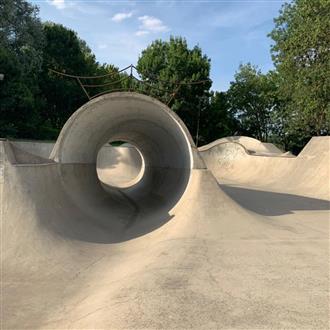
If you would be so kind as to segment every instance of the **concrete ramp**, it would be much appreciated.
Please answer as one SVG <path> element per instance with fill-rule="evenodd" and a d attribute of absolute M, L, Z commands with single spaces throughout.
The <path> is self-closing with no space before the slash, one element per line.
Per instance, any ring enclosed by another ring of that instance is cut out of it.
<path fill-rule="evenodd" d="M 241 204 L 219 187 L 219 183 L 199 155 L 185 126 L 166 106 L 151 98 L 133 93 L 118 93 L 100 97 L 86 104 L 72 116 L 64 127 L 49 158 L 45 157 L 42 145 L 20 145 L 4 140 L 0 141 L 1 252 L 2 329 L 281 329 L 325 329 L 329 323 L 328 307 L 329 299 L 328 291 L 329 275 L 327 268 L 329 253 L 328 205 L 319 204 L 317 209 L 305 209 L 301 212 L 286 204 L 276 216 L 262 214 Z M 244 158 L 245 149 L 236 144 L 235 153 L 226 151 L 228 157 Z M 127 141 L 131 146 L 109 147 L 111 141 Z M 232 162 L 219 164 L 229 175 Z M 204 153 L 205 163 L 210 161 Z M 210 168 L 216 176 L 215 166 Z"/>
<path fill-rule="evenodd" d="M 25 140 L 11 140 L 11 145 L 18 149 L 36 156 L 49 159 L 51 153 L 54 147 L 55 142 L 53 141 L 45 141 Z"/>
<path fill-rule="evenodd" d="M 220 144 L 228 142 L 237 143 L 241 145 L 245 148 L 247 153 L 252 154 L 258 155 L 281 156 L 285 154 L 288 155 L 288 153 L 285 153 L 273 144 L 271 143 L 265 143 L 253 138 L 245 136 L 231 136 L 229 137 L 225 137 L 214 141 L 207 145 L 203 146 L 199 148 L 200 151 L 204 151 L 209 149 Z"/>
<path fill-rule="evenodd" d="M 330 200 L 330 143 L 330 137 L 314 137 L 310 141 L 297 157 L 282 155 L 279 157 L 276 155 L 263 155 L 257 154 L 251 155 L 247 150 L 245 146 L 236 142 L 222 142 L 216 143 L 200 148 L 200 152 L 208 168 L 220 182 L 234 182 L 237 184 L 260 187 L 264 187 L 268 189 L 294 193 L 296 194 Z"/>

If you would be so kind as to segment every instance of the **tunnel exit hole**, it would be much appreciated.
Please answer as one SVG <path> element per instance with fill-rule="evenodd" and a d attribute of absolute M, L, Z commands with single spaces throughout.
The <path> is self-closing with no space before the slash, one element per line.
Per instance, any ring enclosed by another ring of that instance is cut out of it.
<path fill-rule="evenodd" d="M 113 142 L 108 142 L 102 146 L 97 155 L 96 168 L 98 178 L 102 183 L 111 187 L 120 188 L 128 188 L 138 183 L 143 177 L 145 168 L 142 154 L 137 147 L 123 141 L 111 141 Z"/>

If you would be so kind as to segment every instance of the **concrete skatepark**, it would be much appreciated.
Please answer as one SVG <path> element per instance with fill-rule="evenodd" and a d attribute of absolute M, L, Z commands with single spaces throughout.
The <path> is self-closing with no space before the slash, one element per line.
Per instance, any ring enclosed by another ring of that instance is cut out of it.
<path fill-rule="evenodd" d="M 325 329 L 329 328 L 329 301 L 330 137 L 314 137 L 297 157 L 280 150 L 276 146 L 247 137 L 228 137 L 199 148 L 195 146 L 187 129 L 178 117 L 159 101 L 137 93 L 111 93 L 92 100 L 76 111 L 66 123 L 55 143 L 0 140 L 1 191 L 2 329 Z M 119 147 L 109 146 L 114 140 L 127 142 Z"/>

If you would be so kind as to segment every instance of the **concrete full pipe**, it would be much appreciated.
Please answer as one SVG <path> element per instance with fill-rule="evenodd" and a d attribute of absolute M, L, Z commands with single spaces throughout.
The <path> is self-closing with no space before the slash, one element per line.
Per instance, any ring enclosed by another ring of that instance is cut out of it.
<path fill-rule="evenodd" d="M 126 223 L 124 231 L 139 219 L 145 222 L 150 218 L 156 227 L 168 219 L 168 211 L 174 207 L 181 198 L 188 184 L 192 169 L 204 167 L 188 131 L 180 119 L 164 104 L 150 97 L 141 94 L 124 92 L 108 94 L 97 98 L 84 105 L 71 116 L 63 128 L 51 154 L 50 158 L 60 164 L 59 168 L 61 180 L 67 192 L 79 207 L 89 214 L 91 218 L 106 219 L 108 225 L 111 217 L 114 222 Z M 130 186 L 116 187 L 101 182 L 96 173 L 96 162 L 98 153 L 105 144 L 112 141 L 123 141 L 135 146 L 142 156 L 144 166 L 143 175 Z"/>

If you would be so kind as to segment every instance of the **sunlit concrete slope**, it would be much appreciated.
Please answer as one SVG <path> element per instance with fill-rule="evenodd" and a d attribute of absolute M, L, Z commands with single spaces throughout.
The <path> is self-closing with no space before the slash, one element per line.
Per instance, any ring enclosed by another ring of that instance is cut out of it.
<path fill-rule="evenodd" d="M 326 267 L 329 257 L 329 233 L 325 219 L 317 216 L 314 222 L 304 219 L 286 222 L 262 215 L 242 207 L 220 189 L 217 181 L 201 160 L 186 128 L 168 108 L 151 98 L 131 93 L 120 93 L 105 96 L 88 103 L 73 115 L 63 129 L 50 158 L 37 155 L 8 141 L 0 141 L 1 194 L 2 300 L 1 320 L 3 329 L 255 329 L 327 329 L 329 322 L 328 308 L 329 302 L 328 290 L 329 274 Z M 117 140 L 129 142 L 136 149 L 120 147 L 107 153 L 102 147 L 105 143 Z M 136 174 L 138 178 L 132 186 L 122 188 L 112 177 L 116 171 L 130 181 Z M 98 175 L 99 169 L 105 169 L 103 176 Z"/>
<path fill-rule="evenodd" d="M 330 200 L 330 137 L 313 137 L 297 157 L 280 157 L 269 155 L 251 155 L 242 144 L 234 142 L 224 142 L 216 143 L 200 148 L 200 152 L 208 167 L 219 181 L 232 181 L 236 183 L 253 186 L 267 187 L 274 190 L 285 191 L 313 197 L 322 198 Z"/>
<path fill-rule="evenodd" d="M 96 167 L 97 165 L 97 173 L 101 182 L 111 186 L 116 186 L 122 188 L 131 186 L 139 182 L 143 178 L 145 167 L 143 156 L 135 147 L 127 144 L 125 146 L 117 147 L 113 147 L 109 144 L 102 147 L 98 153 Z"/>
<path fill-rule="evenodd" d="M 231 136 L 229 137 L 225 137 L 214 141 L 207 145 L 199 147 L 199 150 L 202 151 L 207 150 L 222 143 L 229 142 L 235 142 L 241 144 L 246 150 L 248 154 L 267 155 L 279 156 L 284 155 L 290 155 L 290 153 L 285 153 L 273 144 L 271 143 L 265 143 L 253 138 L 245 136 Z"/>

